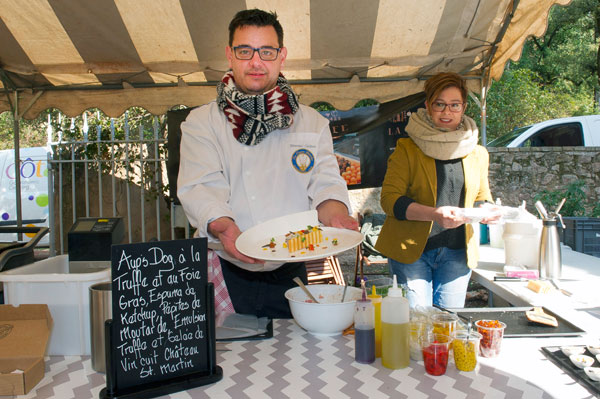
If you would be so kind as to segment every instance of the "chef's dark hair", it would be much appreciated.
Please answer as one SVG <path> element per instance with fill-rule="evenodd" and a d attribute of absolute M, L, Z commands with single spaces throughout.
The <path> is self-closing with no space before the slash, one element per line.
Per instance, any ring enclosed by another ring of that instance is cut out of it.
<path fill-rule="evenodd" d="M 279 47 L 283 47 L 283 29 L 277 18 L 277 14 L 274 12 L 268 12 L 258 9 L 252 9 L 250 10 L 243 10 L 238 12 L 231 21 L 229 25 L 229 46 L 232 46 L 235 31 L 239 28 L 245 26 L 250 26 L 263 27 L 272 26 L 275 30 L 278 37 Z"/>

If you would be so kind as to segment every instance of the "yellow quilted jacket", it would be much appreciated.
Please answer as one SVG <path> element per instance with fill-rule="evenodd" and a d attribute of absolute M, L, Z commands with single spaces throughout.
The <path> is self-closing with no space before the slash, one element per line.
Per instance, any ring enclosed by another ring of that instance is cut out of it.
<path fill-rule="evenodd" d="M 382 187 L 381 196 L 381 205 L 387 216 L 376 244 L 376 249 L 387 257 L 403 263 L 413 263 L 421 256 L 431 230 L 433 222 L 400 220 L 396 219 L 393 212 L 394 205 L 400 196 L 406 196 L 423 205 L 435 207 L 437 195 L 437 181 L 435 160 L 422 152 L 410 138 L 402 138 L 397 141 L 397 145 L 395 150 L 388 160 L 387 170 Z M 492 197 L 489 187 L 488 177 L 489 155 L 484 147 L 477 145 L 471 153 L 462 159 L 465 184 L 465 207 L 472 207 L 475 201 L 492 201 Z M 469 223 L 465 227 L 466 235 L 467 263 L 470 268 L 476 268 L 478 259 L 478 243 L 472 227 Z"/>

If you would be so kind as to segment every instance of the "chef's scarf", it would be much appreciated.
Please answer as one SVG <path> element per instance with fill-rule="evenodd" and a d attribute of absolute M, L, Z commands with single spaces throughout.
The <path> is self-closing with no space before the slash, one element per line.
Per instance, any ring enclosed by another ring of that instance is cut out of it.
<path fill-rule="evenodd" d="M 274 130 L 288 128 L 293 122 L 293 116 L 299 108 L 297 97 L 285 78 L 280 74 L 277 80 L 277 85 L 272 89 L 260 95 L 250 95 L 242 92 L 237 88 L 232 71 L 228 71 L 217 86 L 217 102 L 220 108 L 224 112 L 232 126 L 234 137 L 241 143 L 248 145 L 258 145 L 268 133 Z"/>

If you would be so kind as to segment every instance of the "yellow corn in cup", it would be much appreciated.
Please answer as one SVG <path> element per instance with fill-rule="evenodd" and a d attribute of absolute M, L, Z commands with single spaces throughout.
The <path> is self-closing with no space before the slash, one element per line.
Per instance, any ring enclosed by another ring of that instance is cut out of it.
<path fill-rule="evenodd" d="M 479 351 L 479 345 L 482 335 L 477 332 L 473 331 L 469 334 L 464 331 L 456 332 L 456 336 L 453 342 L 453 348 L 455 364 L 458 370 L 465 371 L 473 371 L 477 364 L 477 358 Z"/>

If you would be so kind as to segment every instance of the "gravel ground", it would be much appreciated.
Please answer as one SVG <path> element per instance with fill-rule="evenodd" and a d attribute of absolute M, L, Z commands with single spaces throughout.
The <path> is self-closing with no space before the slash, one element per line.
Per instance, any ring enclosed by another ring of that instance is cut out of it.
<path fill-rule="evenodd" d="M 465 303 L 465 307 L 469 308 L 480 307 L 488 307 L 488 293 L 485 288 L 471 280 L 468 289 Z M 347 283 L 351 283 L 354 277 L 354 273 L 356 258 L 356 250 L 354 249 L 343 252 L 337 256 L 340 263 L 345 280 Z M 389 271 L 386 263 L 382 265 L 372 265 L 365 269 L 365 273 L 370 273 L 365 277 L 372 279 L 389 276 Z"/>

